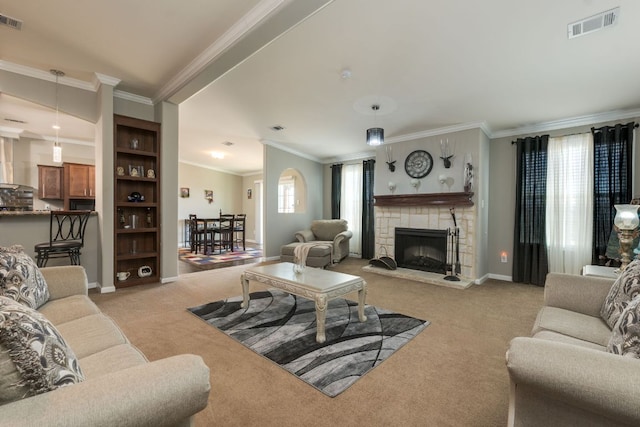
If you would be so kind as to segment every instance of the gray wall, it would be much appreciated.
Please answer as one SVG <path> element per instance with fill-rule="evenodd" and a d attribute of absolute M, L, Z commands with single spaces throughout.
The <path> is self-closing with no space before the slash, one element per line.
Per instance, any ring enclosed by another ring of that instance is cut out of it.
<path fill-rule="evenodd" d="M 264 145 L 264 207 L 265 229 L 264 256 L 269 257 L 278 257 L 280 253 L 280 247 L 295 240 L 294 235 L 296 231 L 309 228 L 311 221 L 315 219 L 322 219 L 324 186 L 323 181 L 323 165 L 313 161 L 284 151 L 268 145 Z M 281 173 L 288 168 L 294 168 L 303 176 L 307 184 L 307 210 L 303 213 L 278 213 L 277 198 L 278 181 Z"/>

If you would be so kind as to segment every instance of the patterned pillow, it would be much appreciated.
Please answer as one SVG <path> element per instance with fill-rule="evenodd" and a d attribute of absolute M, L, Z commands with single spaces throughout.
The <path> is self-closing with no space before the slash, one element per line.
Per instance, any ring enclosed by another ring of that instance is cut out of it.
<path fill-rule="evenodd" d="M 36 309 L 48 301 L 49 297 L 49 292 L 45 280 L 33 259 L 23 251 L 22 246 L 15 245 L 7 248 L 0 246 L 0 296 L 5 296 L 22 303 L 34 309 Z"/>
<path fill-rule="evenodd" d="M 616 354 L 629 357 L 640 358 L 640 298 L 634 298 L 626 307 L 615 326 L 610 340 L 607 347 L 607 351 Z"/>
<path fill-rule="evenodd" d="M 74 354 L 54 327 L 42 314 L 11 299 L 0 296 L 0 405 L 83 381 L 84 377 Z"/>
<path fill-rule="evenodd" d="M 613 329 L 619 317 L 629 303 L 635 296 L 640 294 L 640 260 L 634 259 L 620 275 L 612 286 L 604 302 L 600 312 L 601 316 L 607 323 L 609 327 Z"/>

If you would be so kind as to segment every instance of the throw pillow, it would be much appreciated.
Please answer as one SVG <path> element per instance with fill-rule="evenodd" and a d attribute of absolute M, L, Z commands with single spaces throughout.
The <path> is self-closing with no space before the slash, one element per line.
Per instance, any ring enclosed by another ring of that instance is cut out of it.
<path fill-rule="evenodd" d="M 621 314 L 630 301 L 634 299 L 636 295 L 640 295 L 640 260 L 634 259 L 620 275 L 613 284 L 605 300 L 601 309 L 601 317 L 606 321 L 610 328 L 613 328 Z"/>
<path fill-rule="evenodd" d="M 73 352 L 53 325 L 40 313 L 9 298 L 0 296 L 0 405 L 83 381 L 84 377 Z"/>
<path fill-rule="evenodd" d="M 640 358 L 640 298 L 634 298 L 626 307 L 615 326 L 610 340 L 607 347 L 607 351 L 616 354 L 629 357 Z"/>
<path fill-rule="evenodd" d="M 22 303 L 34 309 L 36 309 L 48 301 L 49 297 L 49 291 L 45 280 L 33 259 L 29 255 L 25 253 L 22 247 L 18 245 L 7 247 L 0 247 L 0 295 L 5 296 Z"/>

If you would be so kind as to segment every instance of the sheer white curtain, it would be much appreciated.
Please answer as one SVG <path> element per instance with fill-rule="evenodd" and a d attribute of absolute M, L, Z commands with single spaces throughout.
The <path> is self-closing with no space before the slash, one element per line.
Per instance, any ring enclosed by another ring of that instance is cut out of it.
<path fill-rule="evenodd" d="M 347 220 L 348 224 L 348 229 L 354 234 L 349 242 L 349 248 L 350 256 L 361 257 L 362 202 L 362 164 L 346 164 L 342 167 L 341 212 L 341 219 Z"/>
<path fill-rule="evenodd" d="M 592 249 L 593 205 L 593 145 L 591 132 L 549 139 L 548 151 L 546 213 L 546 234 L 549 264 L 549 272 L 578 274 L 583 266 L 591 263 Z"/>

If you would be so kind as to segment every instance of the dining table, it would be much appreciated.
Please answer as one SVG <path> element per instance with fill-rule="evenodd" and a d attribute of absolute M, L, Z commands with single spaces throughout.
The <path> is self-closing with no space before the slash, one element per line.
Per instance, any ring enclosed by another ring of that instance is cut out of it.
<path fill-rule="evenodd" d="M 212 254 L 214 247 L 216 233 L 221 233 L 224 226 L 223 221 L 231 221 L 228 228 L 230 233 L 233 231 L 233 217 L 222 215 L 221 217 L 211 218 L 195 218 L 196 224 L 197 232 L 202 232 L 203 236 L 203 254 L 208 255 Z M 222 242 L 220 248 L 220 253 L 222 253 Z"/>

